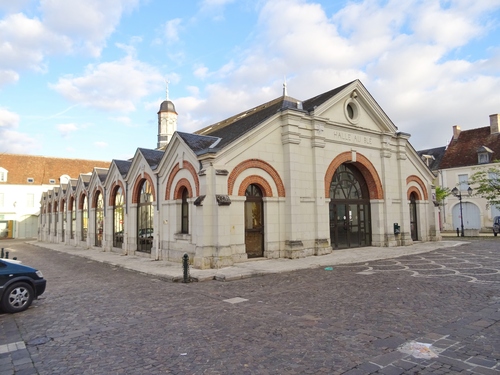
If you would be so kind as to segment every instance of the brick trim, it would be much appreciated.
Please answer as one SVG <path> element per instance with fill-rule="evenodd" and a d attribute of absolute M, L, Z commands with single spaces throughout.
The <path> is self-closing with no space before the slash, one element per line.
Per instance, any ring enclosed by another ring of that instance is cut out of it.
<path fill-rule="evenodd" d="M 191 184 L 189 182 L 186 178 L 181 178 L 177 183 L 174 190 L 174 199 L 182 199 L 181 189 L 184 187 L 188 190 L 188 197 L 191 198 L 193 197 L 192 192 Z"/>
<path fill-rule="evenodd" d="M 80 195 L 80 199 L 78 201 L 78 210 L 82 210 L 83 208 L 83 200 L 84 200 L 83 198 L 84 196 L 88 198 L 87 194 L 84 192 L 83 191 Z"/>
<path fill-rule="evenodd" d="M 378 174 L 372 163 L 363 155 L 359 153 L 356 153 L 356 162 L 352 162 L 352 156 L 352 152 L 348 151 L 340 154 L 330 163 L 325 174 L 324 185 L 325 183 L 325 198 L 329 198 L 331 181 L 335 172 L 340 165 L 346 162 L 351 162 L 359 169 L 367 184 L 369 192 L 369 199 L 383 199 L 384 195 L 383 188 Z"/>
<path fill-rule="evenodd" d="M 148 173 L 144 172 L 143 177 L 139 176 L 136 179 L 133 190 L 132 200 L 132 204 L 134 204 L 138 203 L 139 193 L 142 186 L 143 182 L 147 180 L 150 184 L 152 189 L 153 201 L 156 201 L 155 188 L 153 181 L 151 177 Z"/>
<path fill-rule="evenodd" d="M 244 171 L 251 168 L 257 168 L 263 170 L 269 174 L 273 180 L 278 192 L 278 197 L 286 197 L 285 188 L 281 178 L 280 177 L 278 172 L 268 163 L 262 160 L 256 159 L 249 159 L 242 162 L 235 167 L 231 172 L 228 179 L 228 195 L 233 195 L 233 191 L 236 180 L 239 175 Z M 238 195 L 241 190 L 241 185 L 238 191 Z M 244 192 L 248 184 L 243 191 Z M 268 186 L 270 185 L 266 182 Z M 268 196 L 272 196 L 272 194 Z"/>
<path fill-rule="evenodd" d="M 272 189 L 268 182 L 262 177 L 257 175 L 253 175 L 245 178 L 240 185 L 239 188 L 238 192 L 238 196 L 245 196 L 245 192 L 248 186 L 252 184 L 258 185 L 261 190 L 262 190 L 264 197 L 272 197 Z"/>
<path fill-rule="evenodd" d="M 98 195 L 97 193 L 103 194 L 103 190 L 102 187 L 97 187 L 94 191 L 92 195 L 92 207 L 90 208 L 95 209 L 97 206 L 97 201 Z"/>
<path fill-rule="evenodd" d="M 168 178 L 166 188 L 165 196 L 165 200 L 170 200 L 173 181 L 176 175 L 180 172 L 181 169 L 178 162 L 173 168 Z M 182 169 L 187 169 L 193 178 L 195 184 L 196 196 L 199 196 L 199 179 L 195 169 L 193 165 L 189 162 L 184 160 Z M 190 182 L 189 185 L 190 195 L 192 198 L 192 190 Z M 174 188 L 174 194 L 173 198 L 177 200 L 175 193 L 176 190 Z M 179 184 L 177 182 L 176 186 Z"/>
<path fill-rule="evenodd" d="M 428 200 L 428 196 L 427 189 L 425 189 L 425 185 L 421 179 L 418 176 L 414 175 L 409 175 L 406 180 L 406 184 L 408 185 L 412 182 L 414 182 L 418 184 L 422 191 L 424 198 L 424 200 Z M 421 196 L 421 194 L 417 194 L 419 195 L 420 198 Z"/>
<path fill-rule="evenodd" d="M 118 180 L 114 182 L 111 188 L 111 193 L 109 196 L 108 205 L 111 206 L 109 207 L 114 206 L 115 198 L 119 187 L 120 188 L 121 187 L 123 192 L 124 198 L 124 203 L 126 200 L 126 191 L 123 185 L 122 181 Z"/>
<path fill-rule="evenodd" d="M 413 193 L 415 193 L 417 197 L 416 200 L 421 200 L 421 194 L 419 190 L 414 186 L 412 186 L 408 188 L 407 193 L 407 199 L 410 200 L 410 195 Z"/>

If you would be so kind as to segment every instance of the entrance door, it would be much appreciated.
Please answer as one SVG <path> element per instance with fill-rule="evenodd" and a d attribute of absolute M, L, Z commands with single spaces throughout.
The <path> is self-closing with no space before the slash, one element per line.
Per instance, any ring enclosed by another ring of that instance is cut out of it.
<path fill-rule="evenodd" d="M 257 186 L 252 184 L 247 187 L 245 194 L 246 195 L 245 210 L 245 239 L 246 251 L 248 258 L 263 257 L 264 253 L 264 233 L 263 210 L 262 190 Z"/>
<path fill-rule="evenodd" d="M 411 237 L 413 241 L 417 241 L 418 239 L 417 215 L 416 198 L 416 197 L 415 193 L 411 193 L 410 198 L 410 219 Z"/>
<path fill-rule="evenodd" d="M 371 235 L 370 212 L 369 197 L 367 187 L 363 177 L 356 167 L 350 164 L 343 164 L 338 168 L 333 177 L 330 188 L 330 235 L 332 247 L 338 249 L 367 246 L 371 246 Z"/>
<path fill-rule="evenodd" d="M 371 245 L 370 238 L 370 231 L 366 229 L 369 225 L 366 214 L 369 210 L 369 205 L 353 203 L 349 204 L 341 203 L 335 203 L 331 200 L 330 205 L 330 234 L 332 246 L 337 249 L 367 246 Z"/>

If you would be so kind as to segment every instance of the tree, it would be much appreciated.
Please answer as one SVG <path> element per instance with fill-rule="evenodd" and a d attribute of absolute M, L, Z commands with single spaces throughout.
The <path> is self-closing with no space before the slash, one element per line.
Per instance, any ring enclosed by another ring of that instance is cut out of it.
<path fill-rule="evenodd" d="M 474 195 L 481 197 L 486 199 L 490 205 L 500 208 L 500 164 L 497 164 L 486 169 L 482 169 L 476 172 L 470 177 L 469 182 L 470 185 L 474 185 Z"/>
<path fill-rule="evenodd" d="M 437 205 L 442 205 L 445 198 L 451 194 L 451 192 L 449 188 L 443 188 L 439 186 L 436 186 L 435 192 L 436 194 L 436 199 Z"/>

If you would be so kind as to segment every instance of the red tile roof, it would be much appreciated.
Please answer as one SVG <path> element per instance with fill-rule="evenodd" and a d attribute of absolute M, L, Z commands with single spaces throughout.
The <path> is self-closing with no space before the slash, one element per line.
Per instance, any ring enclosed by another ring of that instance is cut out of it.
<path fill-rule="evenodd" d="M 92 172 L 94 167 L 109 168 L 111 161 L 102 161 L 62 158 L 27 155 L 9 154 L 0 154 L 0 167 L 8 170 L 7 181 L 0 184 L 11 184 L 34 185 L 50 184 L 51 179 L 55 180 L 55 185 L 59 185 L 61 175 L 68 175 L 72 178 L 78 178 L 81 173 L 87 173 Z M 31 183 L 26 182 L 28 178 L 33 178 L 35 182 Z"/>
<path fill-rule="evenodd" d="M 451 141 L 440 164 L 440 168 L 443 169 L 478 165 L 478 150 L 483 146 L 485 146 L 492 150 L 491 161 L 500 159 L 500 133 L 491 134 L 490 126 L 469 130 L 465 130 L 461 131 L 457 139 Z"/>

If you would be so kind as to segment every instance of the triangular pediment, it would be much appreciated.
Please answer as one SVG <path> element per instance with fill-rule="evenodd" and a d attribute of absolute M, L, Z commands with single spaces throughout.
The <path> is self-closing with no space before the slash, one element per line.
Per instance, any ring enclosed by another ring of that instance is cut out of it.
<path fill-rule="evenodd" d="M 398 129 L 358 79 L 349 84 L 342 86 L 336 92 L 322 94 L 303 103 L 313 103 L 316 105 L 312 108 L 315 116 L 326 119 L 333 123 L 340 124 L 357 129 L 365 129 L 371 131 L 385 133 L 395 133 Z"/>

